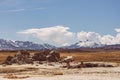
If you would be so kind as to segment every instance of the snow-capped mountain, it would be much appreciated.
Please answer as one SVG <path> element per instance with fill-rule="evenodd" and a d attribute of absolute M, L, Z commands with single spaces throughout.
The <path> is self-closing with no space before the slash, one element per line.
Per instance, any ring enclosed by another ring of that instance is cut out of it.
<path fill-rule="evenodd" d="M 53 49 L 57 47 L 47 44 L 39 44 L 27 41 L 14 41 L 8 40 L 0 39 L 0 50 L 35 50 L 48 49 Z"/>
<path fill-rule="evenodd" d="M 100 42 L 96 42 L 89 40 L 85 40 L 87 41 L 80 41 L 76 43 L 69 46 L 65 46 L 64 48 L 72 49 L 81 48 L 97 48 L 110 49 L 120 49 L 120 44 L 106 45 L 108 44 L 101 44 Z"/>
<path fill-rule="evenodd" d="M 87 41 L 80 41 L 76 43 L 69 46 L 67 47 L 70 48 L 79 48 L 83 47 L 84 48 L 92 48 L 101 47 L 105 45 L 103 44 L 99 43 L 101 42 L 96 42 L 89 40 L 85 40 Z"/>

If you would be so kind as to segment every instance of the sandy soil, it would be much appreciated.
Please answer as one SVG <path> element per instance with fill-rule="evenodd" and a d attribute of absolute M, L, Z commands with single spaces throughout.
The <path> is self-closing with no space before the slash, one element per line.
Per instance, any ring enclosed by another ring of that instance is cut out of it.
<path fill-rule="evenodd" d="M 120 68 L 119 64 L 113 63 L 109 63 L 116 66 L 114 67 L 100 67 L 84 68 L 78 68 L 72 69 L 62 68 L 60 67 L 66 64 L 52 63 L 46 63 L 44 64 L 38 64 L 30 65 L 32 64 L 22 65 L 17 65 L 13 64 L 15 65 L 4 66 L 0 65 L 0 80 L 120 80 Z"/>

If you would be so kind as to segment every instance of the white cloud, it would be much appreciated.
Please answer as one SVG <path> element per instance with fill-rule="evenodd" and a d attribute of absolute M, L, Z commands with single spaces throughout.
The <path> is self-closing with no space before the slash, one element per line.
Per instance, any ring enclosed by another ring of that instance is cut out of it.
<path fill-rule="evenodd" d="M 98 33 L 92 32 L 88 32 L 82 31 L 78 33 L 77 32 L 77 36 L 78 40 L 83 41 L 90 40 L 88 41 L 93 41 L 97 43 L 99 43 L 101 37 Z"/>
<path fill-rule="evenodd" d="M 39 7 L 40 8 L 36 8 L 26 9 L 28 8 L 24 9 L 14 9 L 4 10 L 0 11 L 1 12 L 18 12 L 29 11 L 33 11 L 47 9 L 42 7 L 41 8 Z"/>
<path fill-rule="evenodd" d="M 110 35 L 105 35 L 101 36 L 101 35 L 95 32 L 86 32 L 82 31 L 78 33 L 77 32 L 77 36 L 79 40 L 79 41 L 83 41 L 87 40 L 91 41 L 86 44 L 85 42 L 83 45 L 89 45 L 89 44 L 94 42 L 97 43 L 110 45 L 115 44 L 120 44 L 120 28 L 116 28 L 115 31 L 118 33 L 114 36 Z"/>
<path fill-rule="evenodd" d="M 6 12 L 18 12 L 25 11 L 25 9 L 15 9 L 11 10 L 7 10 Z"/>
<path fill-rule="evenodd" d="M 70 29 L 68 27 L 60 26 L 56 26 L 52 27 L 45 28 L 33 29 L 28 29 L 23 31 L 17 32 L 20 34 L 27 35 L 31 35 L 36 38 L 40 39 L 40 40 L 54 43 L 60 45 L 66 45 L 70 44 L 71 40 L 73 40 L 75 35 L 73 32 L 67 31 Z"/>
<path fill-rule="evenodd" d="M 115 38 L 116 37 L 114 37 L 110 35 L 103 35 L 105 36 L 101 37 L 100 41 L 102 44 L 106 44 L 109 45 L 113 44 L 113 42 Z"/>
<path fill-rule="evenodd" d="M 40 7 L 39 8 L 35 8 L 32 10 L 42 10 L 47 8 Z"/>
<path fill-rule="evenodd" d="M 120 33 L 117 33 L 116 38 L 115 36 L 114 43 L 116 44 L 120 44 Z"/>
<path fill-rule="evenodd" d="M 120 28 L 116 28 L 115 30 L 116 32 L 120 32 Z"/>
<path fill-rule="evenodd" d="M 40 28 L 39 29 L 37 28 L 29 29 L 18 32 L 19 34 L 23 34 L 23 36 L 27 36 L 36 38 L 42 41 L 42 42 L 53 43 L 55 45 L 64 46 L 69 45 L 75 43 L 79 41 L 80 41 L 84 42 L 78 45 L 84 46 L 82 45 L 87 46 L 94 45 L 94 43 L 101 44 L 105 44 L 109 45 L 116 44 L 120 44 L 120 28 L 115 29 L 115 31 L 118 33 L 114 36 L 111 35 L 107 34 L 109 35 L 105 35 L 101 36 L 99 33 L 93 32 L 87 32 L 83 31 L 75 33 L 70 31 L 69 32 L 69 27 L 59 26 L 52 26 L 54 27 Z"/>

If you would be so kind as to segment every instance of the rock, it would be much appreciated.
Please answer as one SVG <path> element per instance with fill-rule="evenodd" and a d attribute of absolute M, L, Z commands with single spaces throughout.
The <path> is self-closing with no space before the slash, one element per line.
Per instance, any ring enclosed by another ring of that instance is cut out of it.
<path fill-rule="evenodd" d="M 16 61 L 18 64 L 23 64 L 30 63 L 31 59 L 30 61 L 30 53 L 27 51 L 20 51 L 15 55 Z"/>
<path fill-rule="evenodd" d="M 11 60 L 14 58 L 12 56 L 8 56 L 3 64 L 11 65 L 12 64 Z"/>
<path fill-rule="evenodd" d="M 35 53 L 32 58 L 34 61 L 46 61 L 46 55 L 44 53 L 38 52 L 39 53 Z"/>
<path fill-rule="evenodd" d="M 26 58 L 25 61 L 25 63 L 29 64 L 33 64 L 33 62 L 32 58 Z"/>
<path fill-rule="evenodd" d="M 74 61 L 73 56 L 68 56 L 62 60 L 64 61 L 62 62 L 70 62 Z"/>
<path fill-rule="evenodd" d="M 60 60 L 60 53 L 54 50 L 50 51 L 50 52 L 46 57 L 48 62 L 56 62 Z"/>
<path fill-rule="evenodd" d="M 56 62 L 60 60 L 60 53 L 54 50 L 50 51 L 48 50 L 46 51 L 42 51 L 34 54 L 32 58 L 34 61 L 45 61 L 52 62 Z"/>
<path fill-rule="evenodd" d="M 7 57 L 4 63 L 8 65 L 10 65 L 14 63 L 17 64 L 21 64 L 19 65 L 24 64 L 28 64 L 26 63 L 30 64 L 28 63 L 33 63 L 32 59 L 30 57 L 30 53 L 26 51 L 17 51 L 19 52 L 15 54 L 14 57 L 10 56 Z"/>
<path fill-rule="evenodd" d="M 98 64 L 92 63 L 85 63 L 85 66 L 88 67 L 98 67 Z"/>

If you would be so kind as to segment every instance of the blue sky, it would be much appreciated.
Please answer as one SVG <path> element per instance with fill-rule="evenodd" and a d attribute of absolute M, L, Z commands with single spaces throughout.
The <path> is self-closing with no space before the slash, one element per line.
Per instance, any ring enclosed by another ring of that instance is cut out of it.
<path fill-rule="evenodd" d="M 87 33 L 88 32 L 93 32 L 97 33 L 101 36 L 108 35 L 112 35 L 110 36 L 116 37 L 119 31 L 116 32 L 114 29 L 119 29 L 120 27 L 120 0 L 0 0 L 0 38 L 15 40 L 29 40 L 34 42 L 43 43 L 45 42 L 57 45 L 61 44 L 63 43 L 59 43 L 52 41 L 45 39 L 38 38 L 38 37 L 42 37 L 37 35 L 39 34 L 33 36 L 34 33 L 24 34 L 23 31 L 26 31 L 32 29 L 39 29 L 41 32 L 41 29 L 48 28 L 48 30 L 54 27 L 62 29 L 60 27 L 60 26 L 65 28 L 64 31 L 66 31 L 65 33 L 69 32 L 74 34 L 74 38 L 79 32 L 83 31 Z M 76 40 L 70 39 L 70 42 L 68 43 L 73 43 L 79 41 L 79 39 L 74 39 Z M 62 42 L 67 44 L 67 39 L 64 39 L 66 40 Z M 49 35 L 52 36 L 57 36 L 56 31 L 55 35 Z M 60 34 L 62 35 L 58 37 L 64 36 L 66 34 Z M 61 39 L 55 38 L 58 40 L 58 41 L 63 39 Z M 40 32 L 37 33 L 41 34 Z M 65 29 L 68 28 L 70 29 Z"/>

